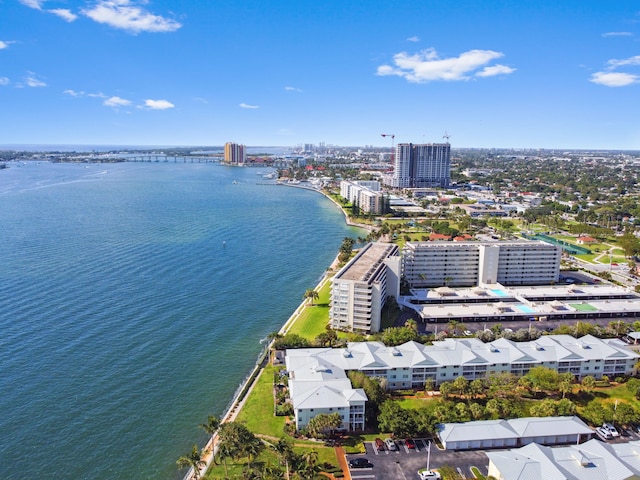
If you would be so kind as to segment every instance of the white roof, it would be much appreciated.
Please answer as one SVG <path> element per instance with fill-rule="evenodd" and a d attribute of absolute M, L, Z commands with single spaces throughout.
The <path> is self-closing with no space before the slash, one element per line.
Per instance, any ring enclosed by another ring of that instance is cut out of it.
<path fill-rule="evenodd" d="M 438 367 L 456 365 L 482 365 L 524 363 L 536 364 L 569 361 L 620 359 L 639 359 L 640 355 L 630 349 L 622 342 L 616 339 L 599 339 L 588 334 L 578 339 L 568 335 L 547 335 L 531 342 L 516 342 L 502 338 L 486 344 L 475 338 L 461 339 L 447 339 L 435 342 L 431 345 L 425 345 L 415 342 L 410 342 L 394 347 L 388 347 L 380 342 L 361 342 L 349 343 L 346 348 L 312 348 L 287 350 L 286 360 L 287 370 L 295 372 L 295 377 L 332 378 L 338 371 L 349 370 L 367 371 L 376 370 L 385 370 L 393 368 L 406 369 L 421 367 Z"/>
<path fill-rule="evenodd" d="M 580 445 L 551 448 L 533 443 L 520 448 L 497 452 L 486 452 L 489 459 L 500 472 L 501 476 L 504 480 L 531 480 L 535 478 L 549 480 L 628 480 L 640 478 L 640 471 L 626 463 L 615 451 L 614 446 L 602 443 L 594 439 Z M 639 448 L 636 444 L 633 448 Z"/>
<path fill-rule="evenodd" d="M 294 409 L 348 408 L 353 402 L 365 402 L 368 398 L 362 389 L 353 389 L 351 383 L 344 370 L 333 361 L 339 357 L 340 350 L 327 348 L 312 348 L 308 349 L 295 349 L 287 350 L 285 362 L 290 378 L 289 382 L 290 394 Z"/>
<path fill-rule="evenodd" d="M 534 417 L 506 420 L 498 420 L 476 421 L 460 423 L 446 423 L 439 426 L 438 435 L 443 442 L 472 441 L 498 439 L 546 437 L 565 435 L 590 434 L 595 432 L 577 417 L 573 416 L 565 417 L 548 417 L 544 418 Z"/>

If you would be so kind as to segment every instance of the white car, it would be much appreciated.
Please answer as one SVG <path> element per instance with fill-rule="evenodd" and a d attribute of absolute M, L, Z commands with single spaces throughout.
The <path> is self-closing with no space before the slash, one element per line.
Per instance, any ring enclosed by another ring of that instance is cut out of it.
<path fill-rule="evenodd" d="M 397 445 L 396 444 L 393 439 L 389 438 L 385 438 L 384 442 L 386 446 L 389 451 L 397 451 L 398 449 Z"/>
<path fill-rule="evenodd" d="M 420 480 L 440 480 L 441 476 L 439 472 L 433 470 L 423 469 L 418 471 L 418 474 L 420 478 Z"/>
<path fill-rule="evenodd" d="M 609 432 L 612 437 L 618 437 L 621 435 L 620 434 L 617 430 L 612 424 L 608 423 L 604 423 L 601 428 Z"/>
<path fill-rule="evenodd" d="M 613 438 L 612 434 L 608 431 L 602 427 L 599 427 L 595 429 L 596 435 L 601 438 L 599 439 L 605 440 L 609 440 Z"/>

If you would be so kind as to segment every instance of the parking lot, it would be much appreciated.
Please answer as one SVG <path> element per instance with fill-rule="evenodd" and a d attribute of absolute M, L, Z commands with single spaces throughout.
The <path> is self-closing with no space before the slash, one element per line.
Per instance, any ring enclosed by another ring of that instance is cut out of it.
<path fill-rule="evenodd" d="M 488 475 L 488 458 L 484 451 L 447 451 L 438 449 L 435 444 L 426 439 L 414 439 L 415 449 L 408 448 L 403 440 L 394 440 L 398 450 L 392 452 L 386 447 L 380 452 L 375 447 L 374 442 L 365 442 L 366 454 L 358 454 L 346 455 L 347 462 L 356 458 L 366 458 L 371 465 L 365 468 L 350 468 L 351 479 L 406 480 L 419 480 L 418 470 L 427 468 L 427 461 L 429 457 L 429 468 L 437 470 L 440 466 L 448 465 L 454 468 L 465 478 L 470 479 L 474 478 L 470 469 L 473 466 L 477 467 L 483 475 Z M 640 433 L 636 430 L 623 430 L 619 429 L 621 436 L 603 442 L 608 443 L 621 443 L 640 440 Z M 430 456 L 428 452 L 428 446 L 431 442 Z M 594 435 L 595 439 L 603 440 Z"/>
<path fill-rule="evenodd" d="M 366 454 L 352 455 L 347 455 L 347 461 L 361 457 L 366 457 L 373 467 L 363 468 L 350 468 L 351 479 L 405 480 L 412 479 L 418 479 L 418 470 L 426 468 L 427 464 L 429 439 L 414 439 L 415 449 L 408 448 L 403 440 L 396 440 L 397 450 L 391 451 L 385 447 L 383 451 L 378 451 L 373 442 L 365 442 Z M 483 474 L 487 475 L 488 459 L 483 451 L 452 452 L 439 450 L 435 444 L 431 443 L 429 468 L 435 469 L 443 465 L 449 465 L 455 468 L 466 478 L 473 478 L 470 469 L 471 465 L 478 467 Z"/>

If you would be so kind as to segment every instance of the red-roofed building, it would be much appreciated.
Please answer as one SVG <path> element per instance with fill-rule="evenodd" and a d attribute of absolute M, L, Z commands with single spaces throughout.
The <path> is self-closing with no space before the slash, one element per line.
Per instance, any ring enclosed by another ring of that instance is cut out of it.
<path fill-rule="evenodd" d="M 431 233 L 429 237 L 430 242 L 431 241 L 447 241 L 451 240 L 451 236 L 442 234 L 435 233 Z"/>
<path fill-rule="evenodd" d="M 577 243 L 580 244 L 591 244 L 598 243 L 598 240 L 590 236 L 581 236 L 577 238 Z"/>

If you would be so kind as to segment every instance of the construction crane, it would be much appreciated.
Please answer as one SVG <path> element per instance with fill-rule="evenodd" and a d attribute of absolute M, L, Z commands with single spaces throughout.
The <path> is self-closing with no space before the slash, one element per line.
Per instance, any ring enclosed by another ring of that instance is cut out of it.
<path fill-rule="evenodd" d="M 441 138 L 445 139 L 446 143 L 450 143 L 449 142 L 450 135 L 445 131 L 445 133 L 443 137 Z"/>
<path fill-rule="evenodd" d="M 392 142 L 391 157 L 390 156 L 392 165 L 394 163 L 395 151 L 395 134 L 381 134 L 381 136 L 385 138 L 387 137 L 391 137 Z"/>

